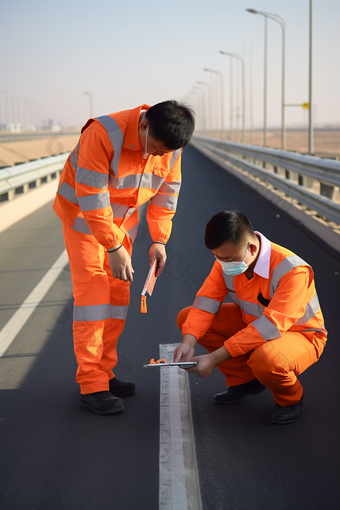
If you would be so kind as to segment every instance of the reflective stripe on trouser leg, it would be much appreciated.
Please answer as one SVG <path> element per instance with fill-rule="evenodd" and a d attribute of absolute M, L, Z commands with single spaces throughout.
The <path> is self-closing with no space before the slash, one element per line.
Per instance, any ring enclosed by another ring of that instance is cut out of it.
<path fill-rule="evenodd" d="M 306 336 L 298 332 L 285 332 L 281 338 L 269 341 L 255 349 L 249 358 L 248 364 L 258 379 L 269 388 L 274 398 L 275 402 L 283 406 L 292 405 L 298 402 L 301 398 L 303 394 L 303 389 L 297 377 L 310 366 L 317 361 L 318 358 L 315 346 L 310 342 Z"/>
<path fill-rule="evenodd" d="M 212 352 L 223 346 L 225 341 L 242 329 L 247 325 L 243 322 L 240 308 L 236 305 L 223 303 L 214 318 L 210 327 L 204 337 L 197 342 L 209 352 Z M 239 385 L 250 381 L 255 378 L 250 368 L 247 363 L 250 354 L 245 354 L 247 355 L 234 357 L 219 365 L 217 367 L 226 378 L 226 384 L 229 386 Z M 188 307 L 181 311 L 178 316 L 177 323 L 180 329 L 188 314 L 192 307 Z"/>

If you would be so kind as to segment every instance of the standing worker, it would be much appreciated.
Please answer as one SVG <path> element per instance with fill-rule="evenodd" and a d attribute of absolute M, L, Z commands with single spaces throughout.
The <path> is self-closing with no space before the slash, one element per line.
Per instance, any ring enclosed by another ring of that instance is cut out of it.
<path fill-rule="evenodd" d="M 212 217 L 206 226 L 205 244 L 214 254 L 216 261 L 209 275 L 198 292 L 193 305 L 181 311 L 178 317 L 178 324 L 184 334 L 182 343 L 174 352 L 174 362 L 194 360 L 199 362 L 197 366 L 187 370 L 207 378 L 216 366 L 225 376 L 229 390 L 215 395 L 214 400 L 216 404 L 233 404 L 241 401 L 247 396 L 259 393 L 269 388 L 276 403 L 271 423 L 284 424 L 295 422 L 300 414 L 303 401 L 303 389 L 297 376 L 318 360 L 325 346 L 327 335 L 315 287 L 313 272 L 309 264 L 287 249 L 270 242 L 264 235 L 254 231 L 247 217 L 239 211 L 224 211 Z M 210 354 L 193 357 L 196 342 L 205 347 Z M 234 303 L 222 303 L 228 293 Z"/>
<path fill-rule="evenodd" d="M 138 223 L 138 207 L 148 201 L 147 220 L 152 241 L 150 252 L 150 264 L 157 258 L 157 277 L 161 274 L 166 262 L 166 244 L 170 235 L 181 183 L 181 152 L 190 141 L 194 128 L 194 115 L 191 109 L 175 101 L 166 101 L 150 107 L 146 105 L 89 120 L 82 129 L 79 142 L 68 158 L 60 178 L 59 186 L 53 208 L 63 223 L 63 232 L 72 275 L 74 302 L 74 315 L 73 330 L 74 348 L 78 366 L 76 379 L 80 386 L 81 393 L 79 405 L 98 414 L 116 413 L 124 409 L 121 397 L 134 394 L 135 384 L 116 379 L 112 371 L 117 363 L 117 341 L 124 328 L 129 303 L 130 285 L 133 280 L 132 245 L 137 235 Z"/>

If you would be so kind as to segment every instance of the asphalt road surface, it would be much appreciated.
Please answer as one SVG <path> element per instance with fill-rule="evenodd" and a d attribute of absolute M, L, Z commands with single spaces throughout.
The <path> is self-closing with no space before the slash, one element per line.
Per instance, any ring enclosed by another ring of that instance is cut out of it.
<path fill-rule="evenodd" d="M 340 497 L 340 452 L 339 369 L 340 347 L 338 322 L 339 318 L 340 256 L 287 215 L 189 146 L 183 154 L 183 186 L 168 248 L 167 268 L 157 282 L 153 296 L 148 298 L 148 314 L 140 315 L 140 293 L 148 270 L 150 238 L 144 219 L 141 223 L 133 254 L 135 274 L 127 323 L 119 344 L 119 363 L 115 373 L 118 378 L 135 381 L 137 389 L 136 395 L 124 399 L 125 411 L 117 415 L 99 416 L 78 407 L 79 390 L 74 378 L 76 367 L 72 343 L 72 292 L 69 268 L 65 268 L 1 359 L 0 366 L 1 487 L 0 510 L 100 510 L 157 510 L 159 495 L 159 370 L 143 369 L 143 364 L 158 356 L 160 344 L 179 342 L 182 338 L 175 322 L 178 312 L 193 302 L 196 292 L 209 272 L 214 260 L 204 244 L 205 225 L 212 215 L 223 209 L 239 209 L 251 219 L 253 226 L 271 240 L 292 250 L 311 264 L 315 272 L 317 288 L 329 336 L 328 344 L 320 360 L 299 377 L 304 389 L 305 408 L 299 422 L 285 426 L 276 426 L 270 423 L 274 402 L 269 389 L 234 406 L 213 405 L 213 394 L 225 390 L 224 377 L 216 370 L 208 380 L 189 373 L 192 411 L 203 510 L 291 510 L 338 509 Z M 4 326 L 62 252 L 64 248 L 60 222 L 49 204 L 0 234 L 0 329 Z"/>

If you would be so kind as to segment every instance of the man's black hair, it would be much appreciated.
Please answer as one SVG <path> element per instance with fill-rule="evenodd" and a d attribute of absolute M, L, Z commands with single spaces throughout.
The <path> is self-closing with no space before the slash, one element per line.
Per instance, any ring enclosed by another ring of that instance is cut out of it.
<path fill-rule="evenodd" d="M 149 133 L 154 139 L 163 143 L 167 149 L 173 151 L 188 145 L 192 136 L 195 126 L 195 115 L 193 110 L 188 106 L 173 100 L 169 100 L 157 104 L 153 106 L 146 112 L 145 119 L 149 124 Z"/>
<path fill-rule="evenodd" d="M 255 237 L 255 233 L 249 220 L 244 214 L 236 210 L 230 211 L 224 210 L 213 216 L 208 223 L 206 227 L 205 238 L 205 243 L 208 249 L 212 250 L 218 248 L 226 242 L 230 242 L 237 248 L 241 248 L 244 241 L 248 236 Z"/>

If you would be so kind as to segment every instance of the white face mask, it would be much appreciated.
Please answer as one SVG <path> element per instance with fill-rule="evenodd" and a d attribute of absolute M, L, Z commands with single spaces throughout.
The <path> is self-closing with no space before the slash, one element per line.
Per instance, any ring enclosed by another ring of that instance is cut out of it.
<path fill-rule="evenodd" d="M 149 126 L 147 126 L 145 142 L 145 150 L 143 152 L 143 159 L 147 159 L 149 154 L 147 151 L 147 140 L 148 136 Z"/>
<path fill-rule="evenodd" d="M 228 275 L 233 276 L 239 275 L 246 271 L 249 267 L 245 262 L 244 263 L 246 257 L 249 243 L 248 242 L 245 255 L 242 261 L 234 261 L 230 262 L 220 261 L 219 259 L 215 259 L 221 264 L 223 272 Z"/>

